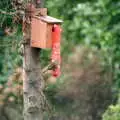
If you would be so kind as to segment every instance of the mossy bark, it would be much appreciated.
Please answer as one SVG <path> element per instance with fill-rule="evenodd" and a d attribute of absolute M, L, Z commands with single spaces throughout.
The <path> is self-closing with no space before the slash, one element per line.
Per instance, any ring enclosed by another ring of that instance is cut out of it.
<path fill-rule="evenodd" d="M 39 56 L 40 52 L 40 49 L 34 48 L 33 49 L 30 45 L 30 38 L 31 34 L 30 31 L 31 27 L 30 20 L 30 16 L 28 16 L 28 12 L 26 15 L 25 13 L 25 17 L 23 21 L 24 26 L 23 24 L 24 30 L 23 28 L 24 40 L 24 48 L 23 69 L 23 84 L 24 102 L 24 120 L 43 120 L 43 114 L 44 110 L 45 98 L 43 91 L 44 87 L 44 82 L 41 71 Z M 32 2 L 34 3 L 36 7 L 42 7 L 41 5 L 43 5 L 43 1 L 41 0 L 40 6 L 39 4 L 38 6 L 35 0 Z"/>

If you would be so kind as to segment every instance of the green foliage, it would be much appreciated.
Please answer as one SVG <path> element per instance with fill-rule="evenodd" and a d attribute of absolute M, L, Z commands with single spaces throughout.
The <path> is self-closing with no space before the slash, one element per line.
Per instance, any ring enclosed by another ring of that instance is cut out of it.
<path fill-rule="evenodd" d="M 112 104 L 104 114 L 103 116 L 103 120 L 120 120 L 120 105 L 114 105 L 116 106 L 113 105 Z"/>
<path fill-rule="evenodd" d="M 120 32 L 119 34 L 120 24 L 120 1 L 118 0 L 113 1 L 111 0 L 96 0 L 98 1 L 91 0 L 93 1 L 85 0 L 86 1 L 80 0 L 74 1 L 73 5 L 73 1 L 63 0 L 65 1 L 56 0 L 50 1 L 52 0 L 47 0 L 47 6 L 49 10 L 49 14 L 56 17 L 60 18 L 64 20 L 63 27 L 63 34 L 62 51 L 65 55 L 73 51 L 74 47 L 79 44 L 83 43 L 88 45 L 89 46 L 94 46 L 103 51 L 105 58 L 108 61 L 104 64 L 112 65 L 113 66 L 113 70 L 114 78 L 119 88 L 120 84 L 120 74 L 119 70 L 120 62 L 119 64 L 120 59 L 120 55 L 119 53 L 120 49 L 119 44 L 119 40 Z"/>
<path fill-rule="evenodd" d="M 10 14 L 0 14 L 0 24 L 0 28 L 4 28 L 11 25 L 12 21 L 12 16 L 8 15 Z M 1 1 L 0 2 L 0 13 L 1 13 L 1 11 L 9 12 L 13 11 L 12 4 L 11 5 L 12 1 L 10 0 L 3 0 Z"/>
<path fill-rule="evenodd" d="M 8 79 L 8 78 L 13 72 L 15 68 L 22 65 L 22 58 L 18 52 L 19 46 L 20 48 L 19 43 L 22 38 L 22 34 L 19 32 L 20 33 L 16 32 L 15 34 L 11 36 L 7 36 L 0 39 L 1 40 L 0 43 L 0 83 L 2 83 L 2 84 L 6 82 Z"/>

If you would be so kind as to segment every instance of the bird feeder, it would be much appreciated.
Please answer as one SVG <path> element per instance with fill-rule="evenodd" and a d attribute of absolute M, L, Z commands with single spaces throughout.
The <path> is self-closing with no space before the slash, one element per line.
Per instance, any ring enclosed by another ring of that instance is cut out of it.
<path fill-rule="evenodd" d="M 50 16 L 47 16 L 47 14 L 46 9 L 42 9 L 40 14 L 39 13 L 38 15 L 39 11 L 38 9 L 36 13 L 33 17 L 32 15 L 31 30 L 31 47 L 46 49 L 47 48 L 52 48 L 52 36 L 53 28 L 55 24 L 59 25 L 63 22 L 61 20 L 54 18 Z"/>

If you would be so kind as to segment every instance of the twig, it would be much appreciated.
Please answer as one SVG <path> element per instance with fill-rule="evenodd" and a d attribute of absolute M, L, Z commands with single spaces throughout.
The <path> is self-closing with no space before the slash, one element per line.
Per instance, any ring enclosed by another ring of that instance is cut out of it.
<path fill-rule="evenodd" d="M 17 13 L 15 12 L 7 12 L 0 9 L 0 13 L 2 14 L 11 15 L 15 15 Z"/>
<path fill-rule="evenodd" d="M 5 45 L 0 45 L 0 47 L 11 47 L 12 45 L 13 44 L 9 44 Z"/>

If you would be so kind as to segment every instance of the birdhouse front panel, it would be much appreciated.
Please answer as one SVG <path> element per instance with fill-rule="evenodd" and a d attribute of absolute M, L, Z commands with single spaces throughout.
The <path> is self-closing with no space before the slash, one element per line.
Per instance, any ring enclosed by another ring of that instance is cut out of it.
<path fill-rule="evenodd" d="M 52 44 L 51 38 L 52 26 L 53 25 L 47 24 L 47 23 L 40 20 L 41 19 L 35 18 L 33 16 L 31 26 L 31 46 L 33 47 L 40 48 L 44 48 L 42 49 L 47 48 L 51 48 Z"/>

